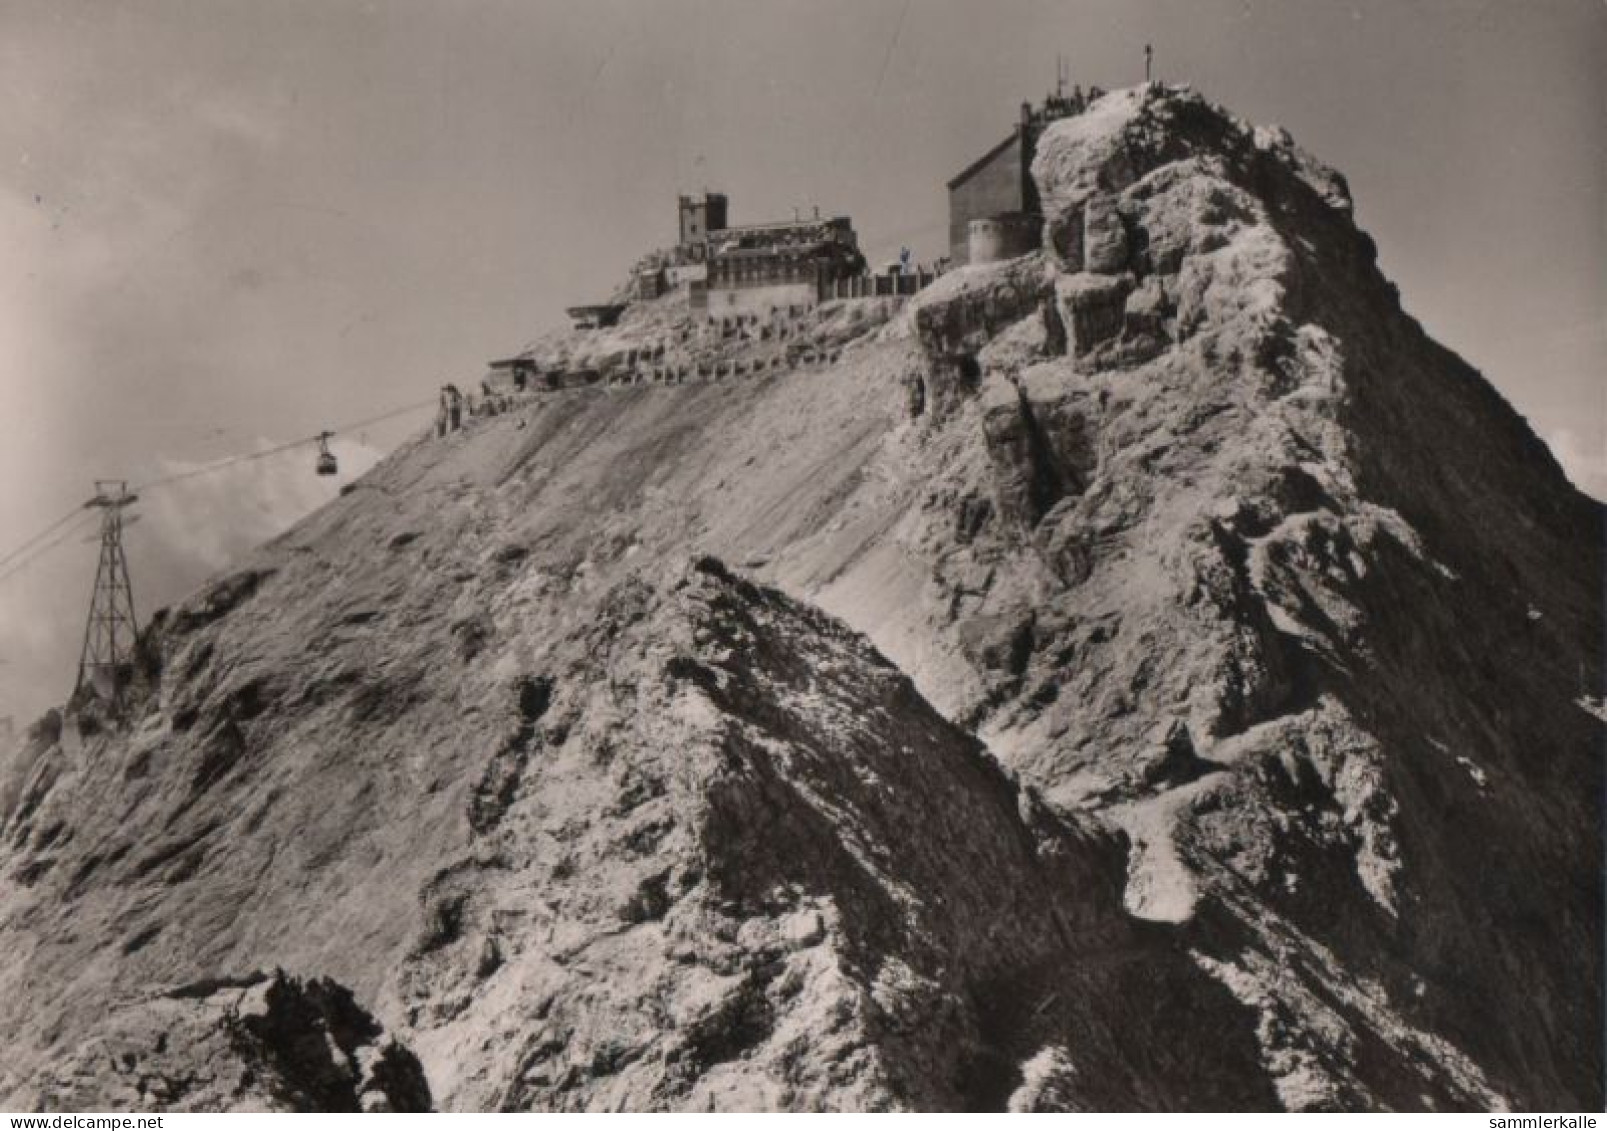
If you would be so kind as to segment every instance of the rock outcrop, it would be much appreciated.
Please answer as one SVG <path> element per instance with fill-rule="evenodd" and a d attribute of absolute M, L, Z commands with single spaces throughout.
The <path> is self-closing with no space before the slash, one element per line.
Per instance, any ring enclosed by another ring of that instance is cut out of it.
<path fill-rule="evenodd" d="M 422 1112 L 432 1110 L 429 1087 L 416 1056 L 390 1038 L 344 987 L 327 980 L 305 981 L 257 972 L 243 977 L 218 979 L 178 988 L 112 1009 L 65 1061 L 43 1069 L 36 1090 L 23 1092 L 21 1106 L 32 1109 L 218 1111 Z"/>
<path fill-rule="evenodd" d="M 0 1024 L 0 1100 L 130 1104 L 131 1074 L 103 1068 L 108 1040 L 153 1067 L 149 1106 L 435 1105 L 448 1108 L 1600 1108 L 1603 1098 L 1602 717 L 1602 509 L 1572 488 L 1538 439 L 1477 373 L 1426 337 L 1379 273 L 1342 181 L 1278 131 L 1249 127 L 1187 90 L 1150 86 L 1110 94 L 1044 133 L 1034 170 L 1047 214 L 1041 253 L 952 272 L 887 322 L 836 304 L 741 355 L 841 357 L 806 369 L 744 361 L 743 380 L 564 390 L 405 446 L 329 506 L 152 625 L 137 721 L 96 735 L 47 719 L 0 766 Z M 698 344 L 666 299 L 634 308 L 605 336 L 543 346 L 593 366 Z M 247 1041 L 219 1020 L 241 993 L 229 972 L 278 968 L 286 1003 Z M 276 1052 L 334 1030 L 360 1034 L 317 1063 Z M 164 986 L 218 987 L 174 1000 Z M 188 1035 L 157 1051 L 160 1027 Z"/>

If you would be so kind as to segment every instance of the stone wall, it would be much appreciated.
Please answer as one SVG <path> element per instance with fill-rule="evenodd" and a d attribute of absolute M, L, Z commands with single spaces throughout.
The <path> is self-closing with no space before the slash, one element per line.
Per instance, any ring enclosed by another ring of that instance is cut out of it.
<path fill-rule="evenodd" d="M 1041 217 L 1017 213 L 969 221 L 968 229 L 968 263 L 989 263 L 1019 257 L 1038 249 L 1040 241 Z"/>
<path fill-rule="evenodd" d="M 924 268 L 907 274 L 856 275 L 825 281 L 820 288 L 819 295 L 820 301 L 912 296 L 941 278 L 942 271 Z"/>
<path fill-rule="evenodd" d="M 744 313 L 760 314 L 797 305 L 812 306 L 818 301 L 819 287 L 812 277 L 806 280 L 782 280 L 751 283 L 722 282 L 708 286 L 703 309 L 711 316 Z"/>

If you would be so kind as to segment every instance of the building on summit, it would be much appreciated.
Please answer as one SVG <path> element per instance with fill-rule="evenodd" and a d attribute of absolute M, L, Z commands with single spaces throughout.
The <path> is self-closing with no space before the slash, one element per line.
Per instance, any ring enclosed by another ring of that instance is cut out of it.
<path fill-rule="evenodd" d="M 692 284 L 692 307 L 712 314 L 764 312 L 773 309 L 815 305 L 834 280 L 863 273 L 865 266 L 851 222 L 846 216 L 827 220 L 795 221 L 722 229 L 710 236 L 703 306 L 699 308 L 699 285 Z"/>
<path fill-rule="evenodd" d="M 953 266 L 1012 258 L 1039 247 L 1041 206 L 1030 170 L 1038 139 L 1051 122 L 1083 112 L 1087 104 L 1104 92 L 1092 87 L 1085 97 L 1079 86 L 1067 95 L 1061 87 L 1038 107 L 1022 102 L 1019 121 L 1008 135 L 948 182 L 949 212 L 949 255 Z"/>
<path fill-rule="evenodd" d="M 846 216 L 804 219 L 733 227 L 727 223 L 727 198 L 719 194 L 707 194 L 699 198 L 679 198 L 679 244 L 676 257 L 681 263 L 702 265 L 701 278 L 690 272 L 683 273 L 692 311 L 713 316 L 760 313 L 817 304 L 837 280 L 862 274 L 866 266 L 851 220 Z"/>

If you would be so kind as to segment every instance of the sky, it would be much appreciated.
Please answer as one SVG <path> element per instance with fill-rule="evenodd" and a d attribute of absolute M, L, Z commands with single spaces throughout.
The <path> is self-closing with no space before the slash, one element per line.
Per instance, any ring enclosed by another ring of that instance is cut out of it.
<path fill-rule="evenodd" d="M 1607 6 L 1596 0 L 387 0 L 0 0 L 0 495 L 0 557 L 89 498 L 98 477 L 147 482 L 331 429 L 348 478 L 429 418 L 426 410 L 375 427 L 341 427 L 422 402 L 445 380 L 476 382 L 486 359 L 508 355 L 561 319 L 564 306 L 605 297 L 643 251 L 673 243 L 677 192 L 726 191 L 734 224 L 790 217 L 794 208 L 851 214 L 873 264 L 908 244 L 922 261 L 944 254 L 947 179 L 1006 134 L 1021 102 L 1053 87 L 1058 53 L 1078 83 L 1117 87 L 1141 80 L 1143 44 L 1154 44 L 1157 78 L 1188 83 L 1247 119 L 1287 126 L 1300 143 L 1343 172 L 1408 311 L 1486 374 L 1547 440 L 1579 486 L 1607 498 L 1607 109 Z M 314 478 L 308 448 L 149 491 L 127 536 L 139 615 L 175 600 L 332 495 L 340 482 Z M 69 524 L 49 550 L 0 570 L 0 712 L 22 722 L 70 692 L 96 558 L 93 531 Z"/>

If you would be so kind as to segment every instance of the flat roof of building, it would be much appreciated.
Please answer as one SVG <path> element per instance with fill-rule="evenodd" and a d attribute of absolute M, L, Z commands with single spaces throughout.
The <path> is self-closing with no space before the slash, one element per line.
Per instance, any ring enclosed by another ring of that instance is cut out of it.
<path fill-rule="evenodd" d="M 740 258 L 772 258 L 791 257 L 806 258 L 819 253 L 835 251 L 843 246 L 834 241 L 818 240 L 792 244 L 755 247 L 715 247 L 714 254 L 720 259 Z"/>
<path fill-rule="evenodd" d="M 725 228 L 712 230 L 706 234 L 711 240 L 724 235 L 822 227 L 851 226 L 851 218 L 846 216 L 824 217 L 777 221 L 754 224 L 729 226 Z"/>

